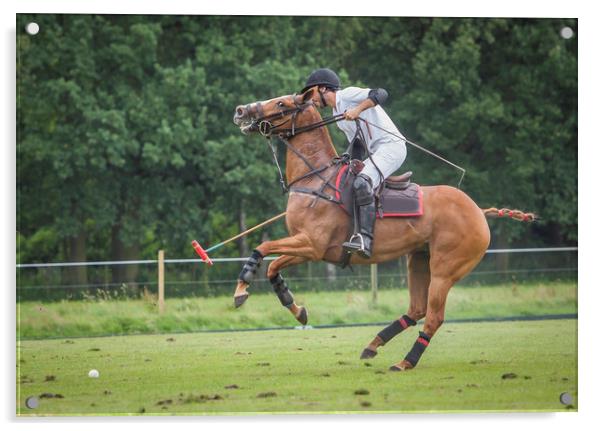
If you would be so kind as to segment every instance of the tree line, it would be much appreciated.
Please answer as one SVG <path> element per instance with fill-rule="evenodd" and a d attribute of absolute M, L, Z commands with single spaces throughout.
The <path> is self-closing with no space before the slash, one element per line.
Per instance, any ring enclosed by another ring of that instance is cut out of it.
<path fill-rule="evenodd" d="M 211 245 L 284 210 L 285 202 L 265 139 L 243 136 L 231 120 L 236 105 L 300 91 L 308 74 L 317 67 L 330 67 L 339 73 L 345 86 L 384 87 L 390 94 L 384 108 L 404 135 L 468 170 L 461 186 L 481 207 L 504 206 L 534 211 L 542 220 L 531 227 L 505 221 L 491 222 L 494 246 L 575 244 L 577 239 L 577 39 L 562 39 L 559 31 L 567 25 L 577 33 L 577 20 L 567 19 L 233 16 L 41 15 L 17 16 L 17 263 L 154 258 L 161 247 L 172 257 L 192 257 L 191 238 Z M 403 169 L 412 171 L 418 184 L 457 184 L 459 172 L 410 147 Z M 263 238 L 285 235 L 282 222 L 220 251 L 220 255 L 244 255 Z M 332 127 L 331 133 L 339 151 L 346 149 L 345 135 Z M 35 37 L 21 31 L 30 20 L 39 23 L 40 31 Z M 85 269 L 73 269 L 68 275 L 75 280 L 86 279 Z M 116 280 L 134 276 L 118 266 L 113 275 Z"/>

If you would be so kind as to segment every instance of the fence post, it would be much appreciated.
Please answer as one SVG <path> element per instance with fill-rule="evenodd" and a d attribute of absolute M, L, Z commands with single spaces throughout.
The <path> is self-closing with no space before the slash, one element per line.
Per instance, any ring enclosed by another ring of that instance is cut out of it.
<path fill-rule="evenodd" d="M 371 271 L 371 281 L 372 303 L 376 305 L 377 299 L 378 282 L 377 273 L 377 264 L 372 264 L 370 265 Z"/>
<path fill-rule="evenodd" d="M 158 300 L 159 314 L 163 314 L 165 306 L 164 301 L 164 250 L 159 250 L 158 255 Z"/>
<path fill-rule="evenodd" d="M 400 285 L 403 287 L 408 286 L 409 289 L 409 284 L 408 273 L 409 275 L 408 266 L 408 255 L 403 255 L 405 256 L 400 256 L 399 260 L 400 268 Z"/>

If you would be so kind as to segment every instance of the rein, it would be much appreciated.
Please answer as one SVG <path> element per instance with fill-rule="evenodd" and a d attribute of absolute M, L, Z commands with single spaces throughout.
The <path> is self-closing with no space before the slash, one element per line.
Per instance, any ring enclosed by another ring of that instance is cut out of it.
<path fill-rule="evenodd" d="M 306 132 L 340 121 L 344 118 L 344 114 L 332 116 L 306 126 L 296 127 L 295 122 L 297 114 L 305 109 L 309 106 L 313 106 L 313 102 L 307 102 L 303 104 L 296 104 L 295 108 L 286 109 L 279 112 L 258 118 L 254 120 L 260 134 L 267 138 L 272 155 L 279 174 L 279 180 L 284 194 L 291 190 L 292 185 L 302 180 L 317 175 L 323 182 L 322 187 L 318 190 L 310 190 L 298 188 L 293 191 L 312 194 L 330 201 L 334 201 L 333 197 L 324 193 L 323 191 L 327 186 L 337 191 L 336 187 L 330 184 L 334 174 L 327 178 L 321 175 L 327 169 L 345 161 L 345 157 L 337 157 L 327 164 L 319 168 L 314 167 L 308 159 L 289 143 L 289 139 L 299 134 Z M 285 144 L 295 155 L 303 161 L 310 171 L 293 180 L 287 185 L 282 172 L 272 140 L 273 135 L 279 137 Z M 270 121 L 277 118 L 283 118 L 288 115 L 291 116 L 278 124 L 274 124 Z M 290 122 L 291 128 L 279 128 Z M 256 111 L 261 112 L 260 104 Z"/>

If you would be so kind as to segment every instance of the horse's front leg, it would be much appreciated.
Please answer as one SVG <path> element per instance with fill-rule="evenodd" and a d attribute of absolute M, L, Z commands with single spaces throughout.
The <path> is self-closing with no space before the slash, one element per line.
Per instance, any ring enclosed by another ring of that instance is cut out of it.
<path fill-rule="evenodd" d="M 236 289 L 234 295 L 234 299 L 235 307 L 239 307 L 245 302 L 249 295 L 247 289 L 254 278 L 262 262 L 264 257 L 270 254 L 281 254 L 286 255 L 291 258 L 303 258 L 297 262 L 299 263 L 305 260 L 316 260 L 320 258 L 319 251 L 313 247 L 308 237 L 304 234 L 299 234 L 294 236 L 272 241 L 266 241 L 256 248 L 243 267 L 239 275 Z M 284 259 L 280 265 L 289 266 Z M 268 272 L 268 277 L 272 278 L 278 271 L 271 275 Z M 297 263 L 295 260 L 288 264 L 293 264 Z M 273 263 L 278 262 L 277 258 Z"/>
<path fill-rule="evenodd" d="M 298 321 L 303 325 L 307 325 L 307 312 L 305 307 L 299 307 L 295 302 L 293 295 L 288 288 L 286 282 L 280 273 L 280 271 L 286 267 L 299 264 L 307 261 L 308 259 L 304 257 L 292 256 L 281 256 L 270 264 L 267 271 L 267 275 L 281 304 L 291 312 L 296 319 Z"/>

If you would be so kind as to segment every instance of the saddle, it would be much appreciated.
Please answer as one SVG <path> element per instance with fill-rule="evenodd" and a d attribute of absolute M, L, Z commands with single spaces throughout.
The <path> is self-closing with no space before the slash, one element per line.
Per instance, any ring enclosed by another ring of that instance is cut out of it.
<path fill-rule="evenodd" d="M 391 176 L 385 179 L 385 187 L 388 188 L 398 190 L 404 190 L 408 188 L 412 184 L 409 180 L 413 172 L 409 171 L 399 176 Z"/>
<path fill-rule="evenodd" d="M 423 215 L 423 198 L 422 191 L 419 185 L 411 182 L 410 178 L 413 172 L 409 171 L 401 175 L 388 177 L 384 182 L 384 186 L 380 195 L 376 196 L 377 204 L 377 218 L 392 217 L 417 217 Z M 346 164 L 341 167 L 337 175 L 335 186 L 337 190 L 335 194 L 340 206 L 349 216 L 353 216 L 353 196 L 352 185 L 356 175 L 359 171 L 355 167 L 362 163 L 358 161 L 352 160 L 350 164 Z"/>

